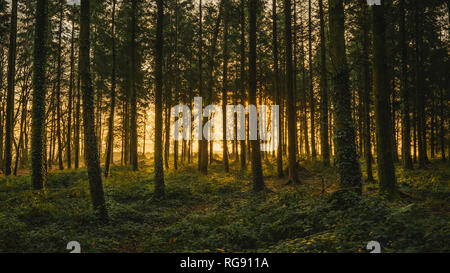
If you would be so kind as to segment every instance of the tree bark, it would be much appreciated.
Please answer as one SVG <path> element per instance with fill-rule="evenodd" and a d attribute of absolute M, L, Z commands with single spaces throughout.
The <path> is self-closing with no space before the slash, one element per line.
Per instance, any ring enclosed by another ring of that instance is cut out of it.
<path fill-rule="evenodd" d="M 249 88 L 248 99 L 250 105 L 256 105 L 257 78 L 256 80 L 257 73 L 257 66 L 256 62 L 257 58 L 256 47 L 257 43 L 256 39 L 257 27 L 257 0 L 249 0 Z M 265 187 L 262 170 L 260 147 L 258 133 L 256 140 L 250 140 L 251 150 L 253 185 L 253 190 L 256 192 L 262 191 Z"/>
<path fill-rule="evenodd" d="M 325 167 L 330 166 L 330 160 L 328 140 L 328 84 L 327 73 L 326 51 L 325 28 L 324 16 L 323 7 L 323 0 L 319 0 L 319 7 L 320 29 L 320 45 L 321 69 L 320 80 L 321 106 L 320 110 L 321 114 L 321 125 L 320 129 L 321 141 L 321 148 L 322 160 Z"/>
<path fill-rule="evenodd" d="M 288 128 L 288 152 L 289 178 L 289 182 L 294 183 L 298 183 L 299 181 L 297 172 L 296 151 L 296 125 L 295 102 L 294 92 L 293 88 L 292 53 L 292 42 L 291 19 L 291 0 L 284 0 L 285 29 L 286 63 L 286 82 L 287 104 Z"/>
<path fill-rule="evenodd" d="M 344 23 L 344 11 L 343 0 L 329 0 L 329 15 L 330 37 L 330 52 L 333 69 L 333 81 L 334 85 L 332 97 L 334 104 L 335 139 L 336 159 L 336 164 L 339 175 L 339 185 L 341 189 L 354 191 L 360 194 L 362 190 L 360 165 L 356 151 L 355 139 L 355 135 L 351 113 L 351 106 L 350 101 L 351 95 L 349 87 L 349 74 L 347 64 L 344 33 L 345 32 Z"/>
<path fill-rule="evenodd" d="M 99 158 L 98 152 L 97 139 L 95 133 L 94 106 L 94 91 L 92 85 L 90 66 L 90 0 L 81 0 L 80 29 L 80 67 L 83 107 L 84 135 L 84 147 L 85 161 L 87 166 L 89 185 L 93 208 L 95 212 L 102 221 L 107 221 L 108 217 L 105 202 L 102 181 Z"/>
<path fill-rule="evenodd" d="M 386 46 L 384 4 L 383 0 L 382 5 L 373 7 L 373 34 L 374 56 L 374 79 L 375 101 L 376 132 L 377 136 L 377 151 L 378 175 L 381 192 L 386 194 L 392 198 L 396 191 L 395 172 L 393 160 L 392 127 L 390 114 L 391 112 L 389 98 L 390 93 L 388 80 L 389 78 L 386 61 Z"/>
<path fill-rule="evenodd" d="M 157 197 L 161 197 L 165 195 L 164 174 L 162 152 L 162 75 L 163 47 L 163 13 L 164 5 L 163 0 L 157 0 L 157 18 L 156 33 L 155 56 L 155 80 L 156 84 L 155 95 L 155 130 L 154 155 L 155 173 L 154 177 L 155 185 L 155 194 Z"/>
<path fill-rule="evenodd" d="M 4 167 L 4 173 L 6 176 L 11 175 L 12 153 L 12 146 L 14 135 L 13 136 L 14 127 L 13 129 L 14 103 L 15 75 L 15 71 L 16 57 L 17 54 L 16 49 L 17 25 L 17 12 L 18 0 L 12 0 L 11 5 L 10 35 L 8 55 L 7 87 L 6 109 L 5 132 Z"/>
<path fill-rule="evenodd" d="M 108 123 L 108 129 L 107 144 L 105 164 L 104 172 L 104 176 L 108 178 L 111 161 L 113 154 L 113 141 L 114 119 L 115 103 L 116 97 L 115 99 L 116 77 L 116 58 L 115 35 L 115 18 L 116 0 L 113 0 L 112 15 L 112 25 L 111 29 L 112 45 L 112 66 L 111 79 L 110 102 L 110 113 Z"/>

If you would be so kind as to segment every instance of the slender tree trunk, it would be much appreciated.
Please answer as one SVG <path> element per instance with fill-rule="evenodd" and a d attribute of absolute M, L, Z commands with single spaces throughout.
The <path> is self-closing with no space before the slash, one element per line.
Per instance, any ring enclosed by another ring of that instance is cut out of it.
<path fill-rule="evenodd" d="M 132 0 L 131 19 L 131 43 L 130 47 L 131 53 L 131 62 L 130 89 L 131 87 L 130 96 L 131 111 L 130 116 L 130 162 L 132 166 L 133 171 L 137 171 L 138 167 L 137 154 L 137 105 L 136 74 L 137 70 L 136 55 L 137 55 L 136 34 L 137 23 L 136 20 L 137 4 L 137 0 Z"/>
<path fill-rule="evenodd" d="M 393 158 L 392 129 L 390 114 L 391 112 L 389 101 L 389 95 L 390 91 L 388 79 L 389 78 L 386 61 L 386 49 L 385 22 L 384 7 L 385 3 L 383 0 L 382 5 L 373 7 L 373 33 L 374 55 L 374 79 L 375 101 L 376 130 L 377 138 L 377 151 L 378 175 L 380 186 L 380 191 L 391 197 L 395 194 L 396 190 L 395 173 Z"/>
<path fill-rule="evenodd" d="M 291 19 L 291 0 L 284 0 L 285 29 L 286 63 L 286 81 L 287 103 L 288 129 L 288 154 L 289 176 L 289 181 L 292 183 L 298 183 L 299 181 L 297 172 L 296 151 L 296 125 L 295 102 L 294 92 L 293 88 L 292 53 L 292 42 Z"/>
<path fill-rule="evenodd" d="M 315 103 L 313 83 L 313 78 L 312 55 L 312 31 L 311 4 L 311 0 L 309 0 L 308 11 L 308 44 L 309 58 L 308 56 L 309 62 L 309 81 L 310 107 L 311 115 L 310 119 L 311 125 L 311 152 L 312 160 L 316 160 L 315 134 Z"/>
<path fill-rule="evenodd" d="M 203 33 L 202 26 L 203 28 L 202 11 L 202 0 L 199 0 L 199 39 L 198 43 L 199 51 L 198 55 L 199 69 L 198 74 L 199 72 L 199 95 L 202 96 L 204 95 L 203 86 Z M 203 137 L 200 137 L 198 143 L 198 170 L 201 171 L 202 169 L 203 163 L 202 165 L 203 154 L 204 142 Z M 204 128 L 198 128 L 200 136 L 202 136 L 202 129 Z M 200 115 L 199 119 L 202 119 L 202 115 Z"/>
<path fill-rule="evenodd" d="M 80 121 L 81 100 L 81 86 L 80 65 L 80 59 L 78 62 L 78 66 L 77 87 L 77 99 L 75 113 L 75 126 L 74 147 L 74 154 L 75 152 L 74 165 L 75 169 L 78 169 L 79 167 L 80 144 L 80 127 L 81 119 Z"/>
<path fill-rule="evenodd" d="M 222 103 L 223 121 L 222 125 L 223 129 L 223 160 L 225 172 L 229 172 L 229 167 L 227 137 L 227 119 L 226 110 L 227 102 L 228 80 L 227 76 L 228 64 L 228 29 L 229 13 L 228 9 L 230 8 L 227 0 L 223 0 L 225 1 L 224 6 L 224 25 L 223 48 L 223 71 L 222 78 L 223 82 L 222 87 L 223 88 L 222 93 Z"/>
<path fill-rule="evenodd" d="M 321 139 L 321 150 L 322 158 L 324 166 L 330 166 L 330 160 L 328 140 L 328 83 L 327 74 L 326 51 L 325 28 L 324 16 L 323 7 L 323 0 L 319 0 L 319 7 L 320 29 L 320 36 L 321 40 L 320 42 L 321 64 L 320 84 L 321 102 L 321 125 L 320 129 Z"/>
<path fill-rule="evenodd" d="M 349 81 L 349 74 L 347 64 L 345 45 L 344 11 L 343 0 L 329 0 L 329 15 L 330 37 L 330 51 L 333 67 L 333 78 L 334 88 L 332 98 L 334 103 L 335 145 L 336 152 L 335 157 L 339 175 L 339 185 L 341 189 L 350 190 L 361 193 L 362 189 L 361 180 L 361 172 L 355 145 L 355 135 L 351 113 Z"/>
<path fill-rule="evenodd" d="M 411 136 L 409 102 L 408 70 L 407 65 L 408 59 L 407 50 L 406 27 L 405 0 L 400 0 L 400 34 L 401 56 L 402 60 L 401 69 L 401 99 L 402 121 L 402 157 L 403 167 L 406 169 L 413 169 L 413 165 L 411 155 Z"/>
<path fill-rule="evenodd" d="M 373 161 L 372 151 L 371 134 L 371 119 L 370 115 L 371 93 L 371 88 L 370 67 L 369 54 L 370 40 L 369 36 L 370 28 L 369 16 L 368 7 L 365 2 L 361 2 L 362 8 L 361 22 L 362 34 L 362 59 L 361 63 L 362 67 L 363 95 L 362 93 L 363 107 L 363 114 L 364 126 L 363 130 L 364 146 L 364 154 L 366 166 L 367 177 L 367 181 L 371 182 L 374 180 L 373 177 L 372 161 Z"/>
<path fill-rule="evenodd" d="M 84 147 L 85 160 L 87 167 L 89 182 L 90 193 L 94 210 L 103 221 L 107 221 L 108 217 L 105 203 L 100 166 L 98 151 L 97 140 L 95 133 L 94 106 L 94 91 L 92 85 L 90 66 L 90 15 L 90 0 L 81 0 L 80 27 L 80 72 L 82 89 L 83 107 L 84 135 Z"/>
<path fill-rule="evenodd" d="M 256 50 L 257 44 L 256 40 L 257 26 L 257 0 L 249 0 L 249 88 L 248 99 L 250 105 L 256 105 L 256 101 L 257 81 L 256 77 L 257 71 L 257 66 L 256 62 L 257 58 Z M 263 190 L 265 188 L 262 170 L 260 147 L 259 140 L 259 135 L 256 140 L 249 140 L 251 145 L 252 172 L 253 178 L 253 190 L 256 192 Z"/>
<path fill-rule="evenodd" d="M 240 80 L 240 84 L 241 104 L 244 105 L 245 103 L 246 81 L 245 78 L 245 4 L 245 0 L 241 0 L 240 5 Z M 245 139 L 240 141 L 240 156 L 241 170 L 244 170 L 246 167 L 246 143 Z"/>
<path fill-rule="evenodd" d="M 113 0 L 112 15 L 112 25 L 111 29 L 112 45 L 112 66 L 111 79 L 110 102 L 110 113 L 108 123 L 108 129 L 107 144 L 105 164 L 104 175 L 107 178 L 109 174 L 110 165 L 113 153 L 114 119 L 115 103 L 116 97 L 115 99 L 116 77 L 116 59 L 115 36 L 115 18 L 116 0 Z"/>
<path fill-rule="evenodd" d="M 281 96 L 282 96 L 281 92 L 279 76 L 279 67 L 278 52 L 277 17 L 277 7 L 276 0 L 272 0 L 272 16 L 273 26 L 272 30 L 273 38 L 273 45 L 274 67 L 276 101 L 277 105 L 281 106 Z M 283 169 L 282 154 L 282 147 L 281 143 L 278 143 L 277 152 L 277 172 L 279 179 L 284 177 Z M 281 123 L 280 121 L 277 130 L 280 140 L 282 135 L 281 130 Z M 282 107 L 279 111 L 282 112 Z M 282 120 L 281 116 L 279 120 Z"/>
<path fill-rule="evenodd" d="M 59 169 L 62 170 L 64 169 L 62 156 L 63 150 L 61 135 L 61 122 L 62 118 L 61 111 L 61 88 L 62 66 L 62 57 L 61 59 L 62 51 L 62 32 L 64 12 L 63 6 L 64 4 L 61 0 L 59 4 L 60 12 L 58 36 L 58 45 L 57 66 L 57 70 L 56 103 L 56 134 L 58 145 L 58 159 Z"/>
<path fill-rule="evenodd" d="M 10 36 L 8 55 L 8 62 L 7 81 L 8 89 L 7 87 L 6 109 L 5 132 L 5 154 L 4 159 L 5 163 L 4 170 L 5 175 L 7 176 L 11 174 L 12 155 L 12 146 L 14 135 L 13 136 L 14 127 L 13 129 L 14 103 L 15 75 L 16 54 L 17 56 L 16 47 L 17 25 L 17 12 L 18 0 L 12 0 L 11 5 Z"/>
<path fill-rule="evenodd" d="M 162 73 L 163 51 L 163 13 L 164 5 L 163 0 L 157 0 L 157 19 L 156 32 L 155 55 L 155 80 L 156 84 L 155 95 L 155 131 L 154 154 L 155 174 L 154 178 L 155 184 L 155 194 L 158 198 L 164 196 L 165 191 L 163 162 L 162 153 Z"/>
<path fill-rule="evenodd" d="M 70 65 L 70 70 L 69 89 L 68 100 L 69 98 L 68 105 L 68 109 L 67 132 L 67 146 L 66 150 L 67 156 L 67 163 L 69 170 L 71 167 L 71 159 L 72 155 L 71 154 L 71 145 L 72 145 L 71 141 L 72 129 L 71 131 L 72 125 L 72 114 L 73 96 L 73 92 L 74 70 L 74 63 L 75 59 L 74 54 L 74 38 L 75 20 L 74 9 L 72 6 L 72 19 L 71 42 Z"/>

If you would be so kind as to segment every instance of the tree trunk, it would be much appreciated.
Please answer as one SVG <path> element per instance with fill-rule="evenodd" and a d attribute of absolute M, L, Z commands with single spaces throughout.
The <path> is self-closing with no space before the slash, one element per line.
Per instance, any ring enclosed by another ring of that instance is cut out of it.
<path fill-rule="evenodd" d="M 320 29 L 320 44 L 321 70 L 320 79 L 321 107 L 320 111 L 321 113 L 321 125 L 320 129 L 321 141 L 321 151 L 323 163 L 326 167 L 330 165 L 330 160 L 328 140 L 328 83 L 327 74 L 326 51 L 325 28 L 324 16 L 323 7 L 323 0 L 319 0 L 319 7 Z"/>
<path fill-rule="evenodd" d="M 295 102 L 294 92 L 293 88 L 292 53 L 292 42 L 291 19 L 291 0 L 284 0 L 285 29 L 286 63 L 286 82 L 287 104 L 288 128 L 288 152 L 289 178 L 289 182 L 294 183 L 298 183 L 297 165 L 296 158 L 296 125 Z"/>
<path fill-rule="evenodd" d="M 330 51 L 333 67 L 333 81 L 334 85 L 332 97 L 334 104 L 334 109 L 335 115 L 334 119 L 335 125 L 335 145 L 336 153 L 335 157 L 339 175 L 339 185 L 341 189 L 350 190 L 361 193 L 362 189 L 361 180 L 361 172 L 355 145 L 355 133 L 353 127 L 353 121 L 351 115 L 351 108 L 350 101 L 351 95 L 349 87 L 349 74 L 347 64 L 345 45 L 344 11 L 343 0 L 329 0 L 329 15 L 330 37 Z"/>
<path fill-rule="evenodd" d="M 222 78 L 223 82 L 222 87 L 223 88 L 222 93 L 222 103 L 223 121 L 222 125 L 223 129 L 223 160 L 225 172 L 229 172 L 228 152 L 227 141 L 227 117 L 226 113 L 227 97 L 228 85 L 227 81 L 228 81 L 227 75 L 228 65 L 228 29 L 229 13 L 228 9 L 230 8 L 227 0 L 223 0 L 225 1 L 224 6 L 224 25 L 223 48 L 223 73 Z"/>
<path fill-rule="evenodd" d="M 245 4 L 245 0 L 241 0 L 240 7 L 240 28 L 241 26 L 240 33 L 240 82 L 241 104 L 244 105 L 245 103 L 245 91 L 246 87 L 245 74 Z M 240 164 L 241 170 L 244 170 L 246 167 L 246 143 L 245 139 L 240 141 Z"/>
<path fill-rule="evenodd" d="M 15 74 L 16 54 L 17 56 L 16 47 L 17 25 L 17 12 L 18 0 L 12 0 L 11 5 L 10 35 L 10 38 L 8 54 L 7 88 L 6 109 L 5 132 L 5 139 L 4 174 L 7 176 L 11 174 L 12 154 L 12 145 L 14 136 L 13 133 L 14 129 L 13 127 L 14 105 Z"/>
<path fill-rule="evenodd" d="M 62 118 L 61 111 L 61 88 L 62 66 L 62 32 L 64 12 L 64 4 L 61 0 L 59 4 L 60 6 L 60 16 L 59 20 L 58 41 L 57 70 L 56 103 L 56 115 L 57 113 L 56 122 L 56 131 L 58 146 L 58 161 L 59 169 L 62 170 L 64 169 L 62 156 L 63 150 L 61 135 L 61 122 Z"/>
<path fill-rule="evenodd" d="M 257 27 L 256 23 L 257 19 L 257 0 L 249 0 L 249 87 L 248 100 L 250 105 L 257 105 L 256 102 L 257 80 L 256 78 L 257 70 L 257 66 L 256 61 L 257 57 L 256 50 L 256 39 Z M 258 133 L 256 140 L 249 140 L 251 145 L 252 172 L 253 180 L 253 190 L 256 192 L 262 191 L 265 188 L 262 170 L 260 147 Z"/>
<path fill-rule="evenodd" d="M 74 36 L 75 20 L 74 7 L 72 7 L 72 24 L 71 37 L 70 70 L 69 89 L 68 100 L 69 98 L 68 105 L 68 109 L 67 136 L 66 141 L 67 139 L 67 146 L 66 150 L 67 156 L 67 163 L 69 170 L 71 167 L 71 148 L 72 142 L 71 144 L 72 124 L 72 111 L 73 99 L 73 95 L 74 67 L 74 63 L 75 59 L 74 54 Z"/>
<path fill-rule="evenodd" d="M 154 178 L 155 184 L 155 194 L 158 198 L 164 196 L 165 191 L 163 162 L 162 153 L 162 72 L 163 50 L 163 0 L 157 0 L 157 19 L 156 32 L 155 55 L 155 80 L 156 84 L 155 95 L 155 131 L 154 154 L 155 174 Z"/>
<path fill-rule="evenodd" d="M 277 23 L 277 9 L 276 0 L 272 0 L 272 14 L 273 26 L 272 30 L 273 36 L 273 48 L 274 64 L 275 84 L 276 104 L 281 107 L 281 96 L 282 96 L 281 92 L 279 76 L 279 69 L 278 50 L 278 46 Z M 282 147 L 281 143 L 278 143 L 277 152 L 277 172 L 279 179 L 284 177 L 283 169 L 282 154 Z M 279 122 L 277 130 L 277 134 L 279 135 L 279 139 L 281 140 L 281 122 Z M 280 114 L 282 111 L 282 107 L 280 109 Z M 279 120 L 282 120 L 281 116 Z"/>
<path fill-rule="evenodd" d="M 80 27 L 80 72 L 82 89 L 83 107 L 84 135 L 84 151 L 88 174 L 90 192 L 94 211 L 95 211 L 102 221 L 107 221 L 107 213 L 104 196 L 98 151 L 97 140 L 95 133 L 94 106 L 94 91 L 92 85 L 90 69 L 90 0 L 81 0 Z"/>
<path fill-rule="evenodd" d="M 311 0 L 309 0 L 308 11 L 308 46 L 309 58 L 308 56 L 309 62 L 309 83 L 310 105 L 310 111 L 311 111 L 310 115 L 311 129 L 310 133 L 311 135 L 311 154 L 313 162 L 316 158 L 315 135 L 315 102 L 313 85 L 313 81 L 312 50 L 312 29 L 311 6 Z"/>
<path fill-rule="evenodd" d="M 388 80 L 389 78 L 386 61 L 386 53 L 385 22 L 384 7 L 385 3 L 383 0 L 382 5 L 373 7 L 373 34 L 374 56 L 374 79 L 375 101 L 376 130 L 377 138 L 377 151 L 378 175 L 380 186 L 380 191 L 386 194 L 392 198 L 396 191 L 395 172 L 393 160 L 392 127 L 390 114 L 391 112 L 389 100 L 390 89 Z"/>
<path fill-rule="evenodd" d="M 136 50 L 136 30 L 137 26 L 136 20 L 137 4 L 137 0 L 132 0 L 131 17 L 131 42 L 130 46 L 131 54 L 131 62 L 130 89 L 130 104 L 131 108 L 130 119 L 130 162 L 132 166 L 132 171 L 137 171 L 138 167 L 137 154 L 137 110 L 136 77 L 136 73 L 137 68 L 136 57 L 137 53 Z"/>
<path fill-rule="evenodd" d="M 409 102 L 408 70 L 407 65 L 408 60 L 407 49 L 406 29 L 405 0 L 400 0 L 400 33 L 401 57 L 402 61 L 401 68 L 401 99 L 402 121 L 402 161 L 404 169 L 413 169 L 413 165 L 411 155 L 411 136 Z"/>
<path fill-rule="evenodd" d="M 111 29 L 112 45 L 112 71 L 111 75 L 110 106 L 110 113 L 108 123 L 108 129 L 107 144 L 105 164 L 104 172 L 104 176 L 108 178 L 111 161 L 113 154 L 113 141 L 114 119 L 115 103 L 116 97 L 115 99 L 116 77 L 116 59 L 115 36 L 115 18 L 116 0 L 113 0 L 112 15 L 112 25 Z"/>

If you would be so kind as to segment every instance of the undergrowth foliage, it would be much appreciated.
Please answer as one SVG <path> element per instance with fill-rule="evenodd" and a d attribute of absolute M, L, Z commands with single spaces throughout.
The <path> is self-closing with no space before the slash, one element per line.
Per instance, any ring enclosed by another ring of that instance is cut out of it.
<path fill-rule="evenodd" d="M 136 173 L 122 167 L 113 167 L 109 178 L 105 180 L 105 196 L 110 217 L 109 224 L 102 224 L 92 215 L 86 171 L 57 171 L 49 175 L 46 190 L 30 191 L 30 180 L 28 176 L 0 178 L 0 252 L 68 252 L 65 248 L 69 241 L 81 242 L 82 252 L 349 252 L 366 252 L 366 243 L 373 240 L 380 242 L 383 252 L 450 252 L 450 218 L 448 213 L 449 169 L 436 163 L 431 170 L 418 170 L 398 173 L 401 191 L 407 196 L 392 202 L 377 194 L 377 184 L 365 184 L 363 196 L 346 191 L 333 191 L 333 184 L 338 183 L 332 179 L 335 170 L 331 168 L 317 174 L 314 165 L 304 164 L 309 171 L 301 185 L 286 186 L 284 181 L 275 179 L 276 170 L 269 160 L 263 165 L 269 192 L 258 194 L 251 193 L 250 172 L 233 171 L 228 174 L 221 173 L 220 166 L 207 177 L 198 173 L 195 166 L 184 166 L 181 170 L 168 172 L 166 176 L 167 196 L 160 200 L 153 195 L 152 167 L 145 167 Z M 325 177 L 327 190 L 322 194 L 322 181 L 318 177 Z"/>

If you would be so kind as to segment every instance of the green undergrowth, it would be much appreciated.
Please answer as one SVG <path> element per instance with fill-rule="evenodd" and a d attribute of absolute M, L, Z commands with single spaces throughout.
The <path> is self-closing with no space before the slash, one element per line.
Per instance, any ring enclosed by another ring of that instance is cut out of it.
<path fill-rule="evenodd" d="M 105 197 L 110 219 L 106 225 L 98 222 L 91 210 L 86 169 L 55 171 L 49 174 L 45 191 L 30 191 L 30 176 L 0 177 L 0 252 L 70 252 L 65 248 L 69 241 L 79 241 L 83 252 L 366 252 L 367 241 L 379 241 L 383 252 L 450 252 L 449 167 L 443 163 L 435 162 L 424 170 L 404 171 L 397 167 L 398 186 L 405 196 L 391 202 L 377 194 L 377 183 L 364 183 L 364 196 L 337 191 L 337 177 L 333 168 L 324 168 L 317 162 L 301 162 L 300 176 L 302 181 L 299 185 L 286 185 L 285 179 L 277 179 L 275 162 L 265 157 L 263 167 L 268 191 L 258 194 L 251 193 L 251 170 L 240 171 L 238 163 L 231 163 L 231 173 L 225 174 L 220 163 L 210 166 L 207 176 L 199 174 L 195 164 L 180 166 L 179 171 L 171 169 L 165 172 L 166 197 L 158 200 L 153 194 L 153 164 L 143 165 L 138 172 L 132 172 L 129 168 L 116 166 L 112 168 L 110 177 L 104 180 Z"/>

